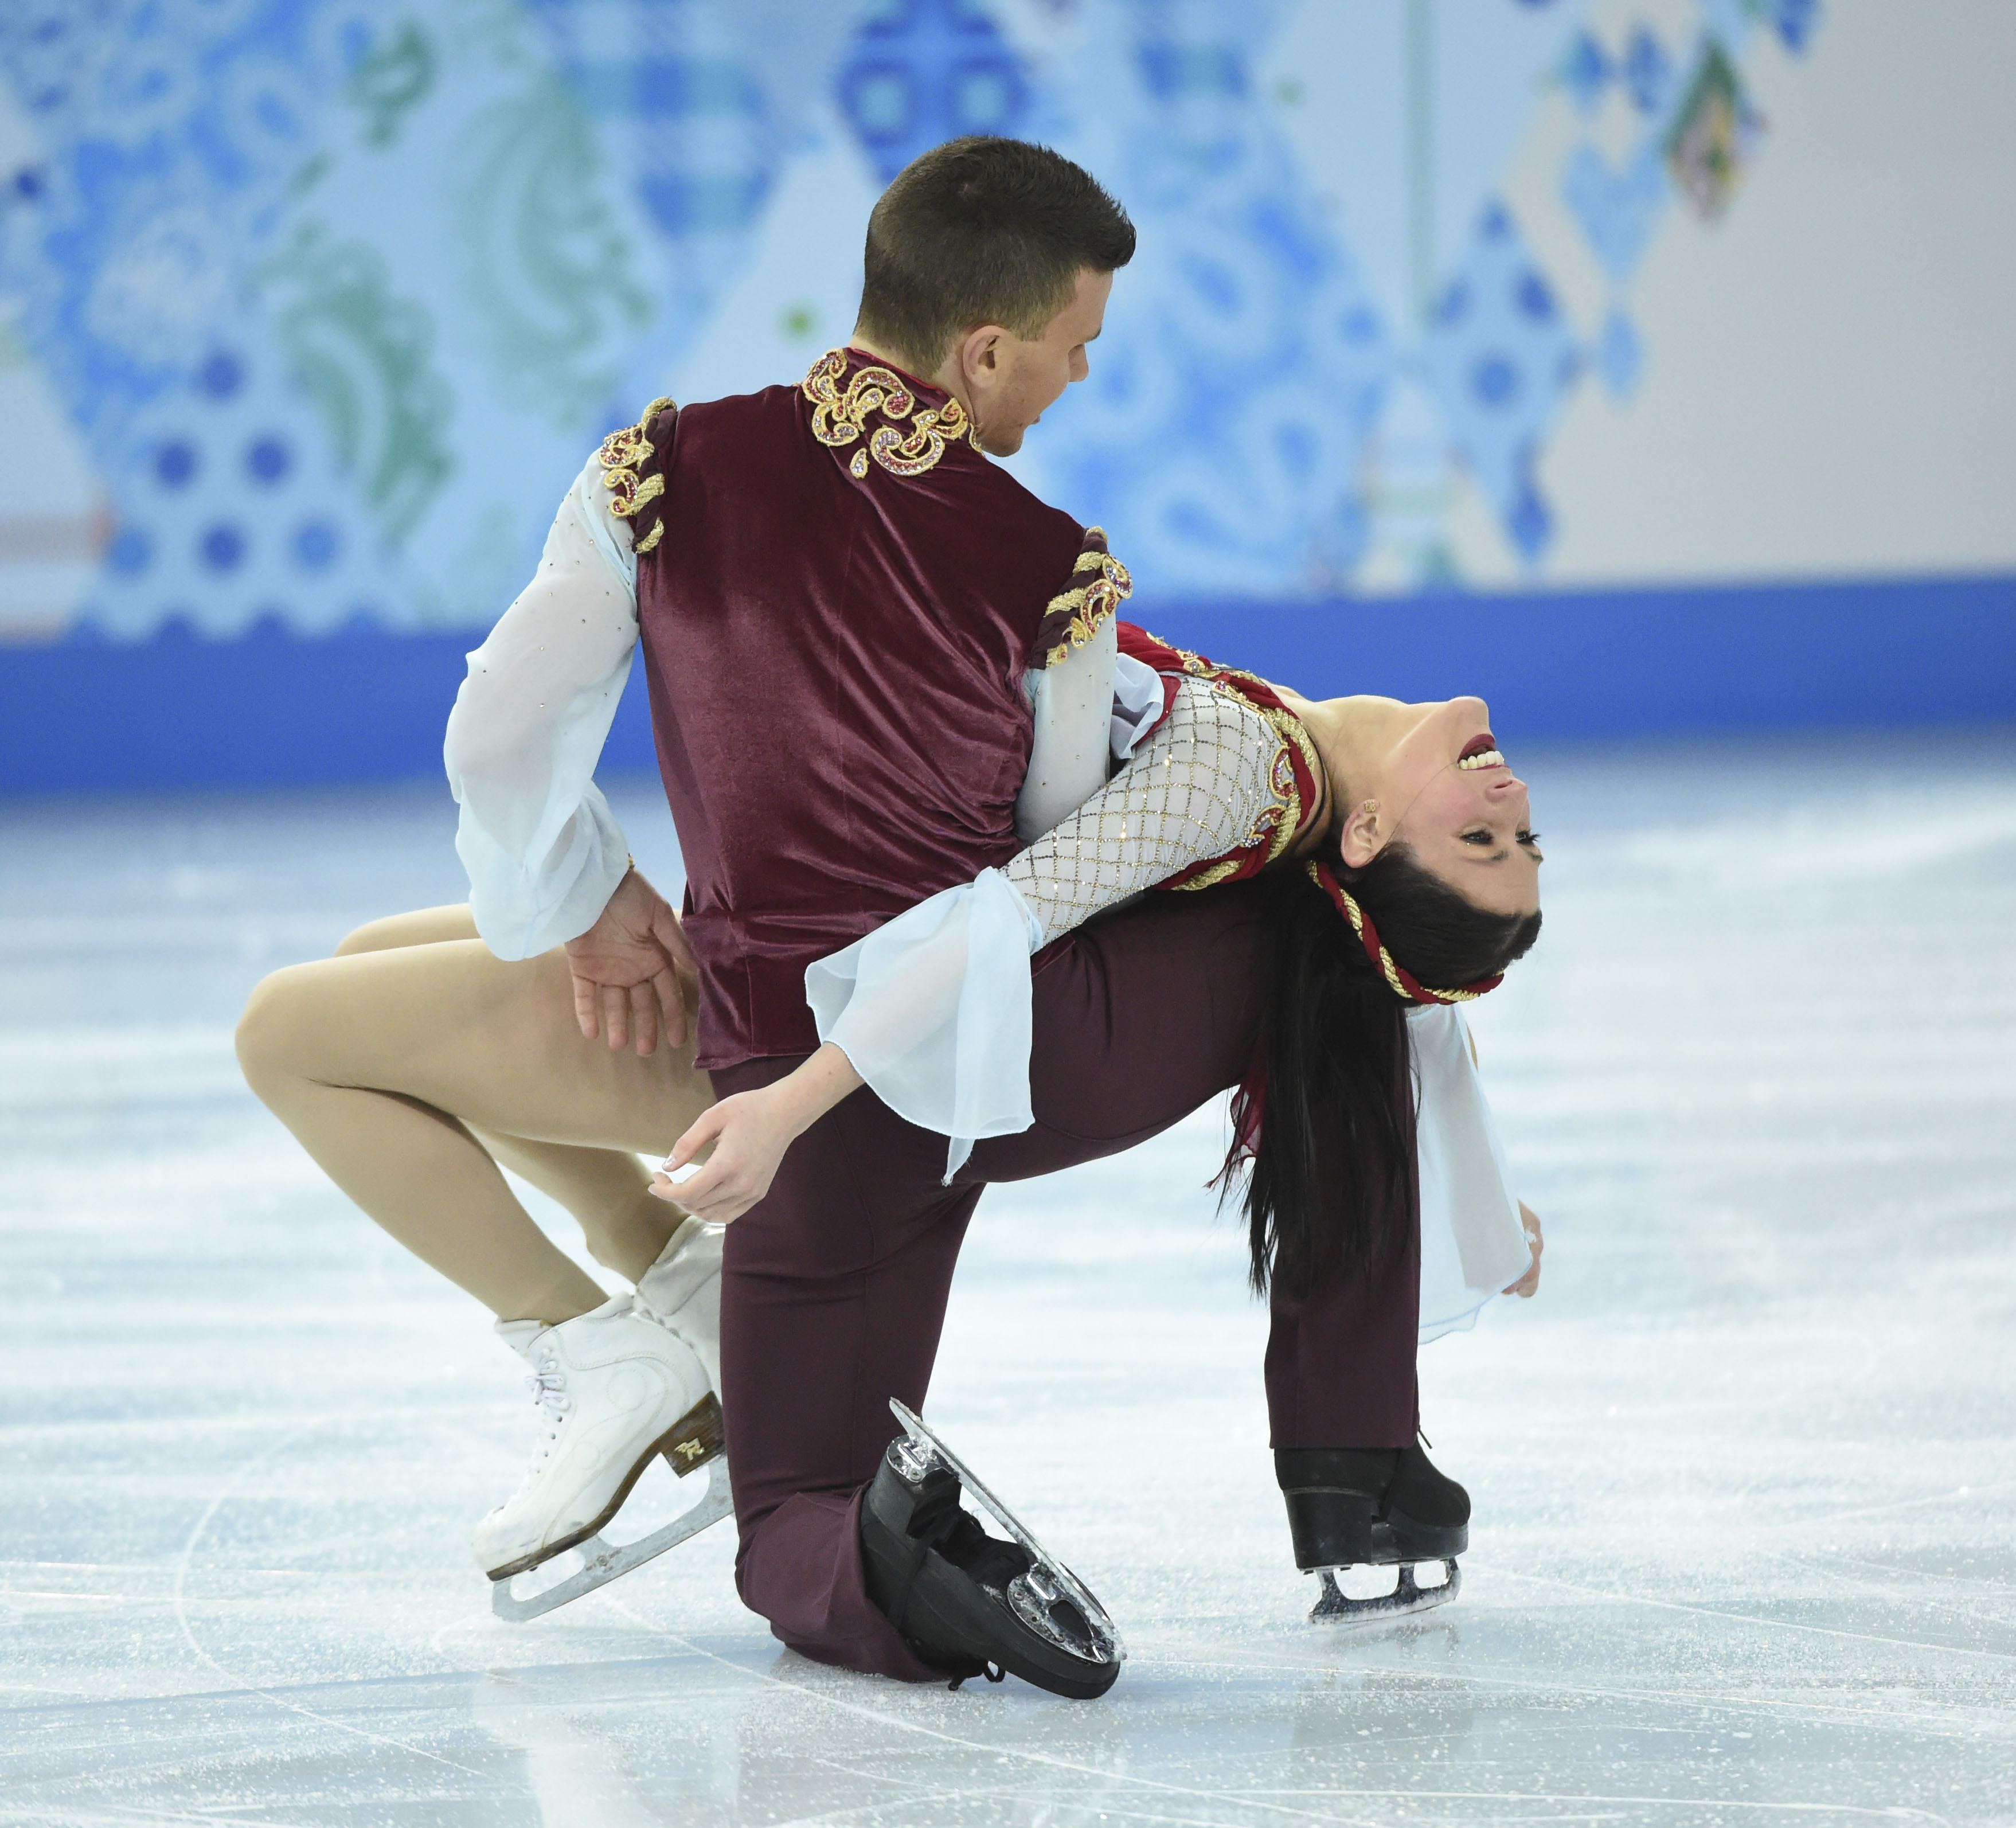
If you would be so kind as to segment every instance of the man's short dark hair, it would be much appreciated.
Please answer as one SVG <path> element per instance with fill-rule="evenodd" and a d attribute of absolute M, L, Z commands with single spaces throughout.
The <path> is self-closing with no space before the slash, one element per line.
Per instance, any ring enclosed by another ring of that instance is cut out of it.
<path fill-rule="evenodd" d="M 1043 146 L 995 136 L 970 136 L 948 142 L 917 157 L 897 175 L 871 212 L 866 239 L 859 330 L 923 376 L 934 373 L 959 336 L 981 323 L 999 323 L 1017 336 L 1031 338 L 1071 299 L 1080 270 L 1109 273 L 1130 261 L 1136 242 L 1133 226 L 1120 204 L 1082 168 Z"/>

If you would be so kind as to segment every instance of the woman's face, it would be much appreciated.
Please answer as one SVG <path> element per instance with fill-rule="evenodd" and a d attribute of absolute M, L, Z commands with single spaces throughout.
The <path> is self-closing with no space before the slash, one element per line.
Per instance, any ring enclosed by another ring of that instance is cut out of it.
<path fill-rule="evenodd" d="M 1525 915 L 1538 910 L 1540 855 L 1532 833 L 1529 793 L 1497 751 L 1484 700 L 1472 696 L 1414 705 L 1390 699 L 1360 696 L 1329 701 L 1327 707 L 1343 714 L 1332 722 L 1341 739 L 1332 783 L 1342 802 L 1336 815 L 1345 825 L 1345 862 L 1361 865 L 1387 842 L 1403 840 L 1420 863 L 1474 905 L 1493 912 Z M 1368 798 L 1379 803 L 1376 825 L 1368 827 L 1360 812 Z"/>

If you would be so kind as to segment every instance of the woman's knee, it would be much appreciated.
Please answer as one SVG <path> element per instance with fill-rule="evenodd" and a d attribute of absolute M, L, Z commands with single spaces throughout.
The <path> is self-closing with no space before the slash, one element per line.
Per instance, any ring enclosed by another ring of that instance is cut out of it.
<path fill-rule="evenodd" d="M 335 948 L 333 956 L 340 957 L 479 937 L 466 904 L 412 911 L 383 917 L 365 923 L 347 934 Z"/>
<path fill-rule="evenodd" d="M 235 1032 L 237 1057 L 247 1083 L 263 1096 L 266 1088 L 286 1078 L 300 1075 L 308 1024 L 305 1020 L 306 988 L 303 967 L 289 966 L 269 974 L 254 988 Z"/>
<path fill-rule="evenodd" d="M 337 943 L 330 955 L 339 958 L 384 949 L 395 942 L 383 936 L 383 930 L 393 923 L 389 920 L 380 919 L 366 923 L 347 934 Z"/>

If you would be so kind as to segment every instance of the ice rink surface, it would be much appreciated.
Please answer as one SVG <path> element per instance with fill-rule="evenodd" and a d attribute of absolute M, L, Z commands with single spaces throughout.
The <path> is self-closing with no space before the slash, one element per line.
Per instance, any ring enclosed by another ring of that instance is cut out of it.
<path fill-rule="evenodd" d="M 1548 855 L 1546 936 L 1474 1020 L 1501 1126 L 1550 1241 L 1543 1294 L 1424 1352 L 1424 1420 L 1438 1463 L 1471 1488 L 1477 1511 L 1460 1602 L 1408 1628 L 1312 1629 L 1270 1473 L 1258 1369 L 1265 1319 L 1243 1292 L 1240 1239 L 1201 1188 L 1222 1146 L 1220 1112 L 1107 1164 L 988 1196 L 963 1263 L 928 1416 L 1111 1607 L 1132 1657 L 1106 1701 L 1063 1703 L 1014 1682 L 950 1693 L 833 1673 L 784 1652 L 734 1598 L 727 1526 L 545 1621 L 497 1624 L 465 1545 L 470 1524 L 516 1482 L 529 1428 L 517 1369 L 473 1304 L 409 1260 L 332 1189 L 238 1079 L 231 1027 L 255 979 L 391 909 L 460 898 L 449 804 L 436 790 L 0 808 L 0 1259 L 7 1400 L 0 1412 L 0 1823 L 613 1828 L 649 1824 L 1292 1824 L 2016 1823 L 2016 756 L 2007 732 L 1521 755 Z M 616 796 L 643 863 L 664 883 L 676 871 L 661 802 L 642 783 Z"/>

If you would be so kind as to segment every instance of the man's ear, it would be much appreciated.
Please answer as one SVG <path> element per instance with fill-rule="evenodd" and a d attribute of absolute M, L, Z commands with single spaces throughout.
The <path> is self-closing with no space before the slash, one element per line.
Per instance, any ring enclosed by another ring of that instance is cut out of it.
<path fill-rule="evenodd" d="M 999 378 L 1000 342 L 1006 333 L 999 326 L 984 325 L 974 329 L 961 339 L 957 352 L 959 369 L 967 384 L 985 387 Z"/>
<path fill-rule="evenodd" d="M 1370 863 L 1383 847 L 1389 833 L 1381 822 L 1377 802 L 1367 801 L 1351 809 L 1344 820 L 1341 845 L 1342 861 L 1348 868 L 1360 869 Z"/>

